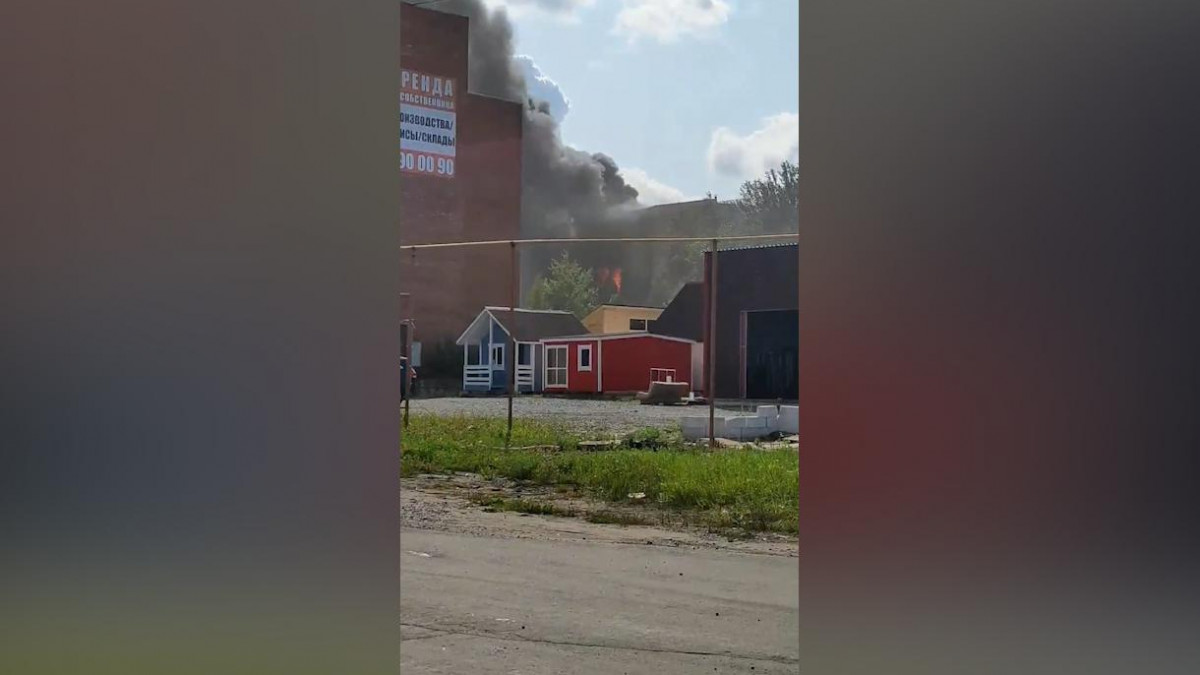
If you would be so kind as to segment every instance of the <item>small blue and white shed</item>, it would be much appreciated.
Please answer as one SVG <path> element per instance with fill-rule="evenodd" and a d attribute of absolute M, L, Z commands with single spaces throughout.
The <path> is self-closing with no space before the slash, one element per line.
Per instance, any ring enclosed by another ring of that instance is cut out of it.
<path fill-rule="evenodd" d="M 559 311 L 518 309 L 514 312 L 508 307 L 485 307 L 456 341 L 464 350 L 463 391 L 470 393 L 495 393 L 506 392 L 508 387 L 508 341 L 510 337 L 515 341 L 516 359 L 516 391 L 523 393 L 537 393 L 543 390 L 543 348 L 540 340 L 567 335 L 579 335 L 588 331 L 572 313 Z"/>

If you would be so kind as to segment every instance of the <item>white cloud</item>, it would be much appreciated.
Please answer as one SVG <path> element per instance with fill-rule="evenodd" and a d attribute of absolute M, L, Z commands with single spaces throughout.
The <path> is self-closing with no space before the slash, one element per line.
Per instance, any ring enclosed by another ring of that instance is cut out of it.
<path fill-rule="evenodd" d="M 649 206 L 667 203 L 673 203 L 692 200 L 679 189 L 666 184 L 652 178 L 643 170 L 638 168 L 623 168 L 619 171 L 627 183 L 639 191 L 638 203 Z"/>
<path fill-rule="evenodd" d="M 531 57 L 527 55 L 518 55 L 513 58 L 520 67 L 524 76 L 529 96 L 536 101 L 544 101 L 550 105 L 550 114 L 560 125 L 570 109 L 570 102 L 558 83 L 545 75 Z"/>
<path fill-rule="evenodd" d="M 622 7 L 617 16 L 613 30 L 616 34 L 624 36 L 631 44 L 643 38 L 655 40 L 663 44 L 674 43 L 685 37 L 708 35 L 727 22 L 733 9 L 727 0 L 622 0 Z"/>
<path fill-rule="evenodd" d="M 542 14 L 569 21 L 578 21 L 583 10 L 592 7 L 597 0 L 482 0 L 491 10 L 500 7 L 506 8 L 511 16 L 516 17 L 531 14 Z"/>
<path fill-rule="evenodd" d="M 771 168 L 775 168 L 784 160 L 798 162 L 799 140 L 799 119 L 797 113 L 780 113 L 763 119 L 761 127 L 746 135 L 740 135 L 726 127 L 718 128 L 713 132 L 707 154 L 709 170 L 716 173 L 745 179 L 758 177 Z"/>

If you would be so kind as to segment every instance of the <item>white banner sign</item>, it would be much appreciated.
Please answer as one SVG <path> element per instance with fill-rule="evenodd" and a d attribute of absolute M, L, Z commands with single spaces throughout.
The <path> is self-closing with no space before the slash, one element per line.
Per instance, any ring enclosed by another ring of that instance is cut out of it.
<path fill-rule="evenodd" d="M 401 148 L 447 157 L 454 157 L 456 148 L 456 113 L 446 112 L 402 104 L 401 109 Z"/>
<path fill-rule="evenodd" d="M 443 177 L 453 177 L 456 152 L 457 125 L 456 114 L 456 83 L 453 79 L 439 77 L 416 71 L 402 70 L 400 100 L 400 159 L 402 172 Z"/>

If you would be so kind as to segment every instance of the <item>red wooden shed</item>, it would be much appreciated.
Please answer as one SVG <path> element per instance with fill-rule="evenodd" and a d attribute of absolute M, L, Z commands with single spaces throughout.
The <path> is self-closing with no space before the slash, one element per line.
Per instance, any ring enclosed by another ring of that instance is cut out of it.
<path fill-rule="evenodd" d="M 548 393 L 631 393 L 648 390 L 651 381 L 692 382 L 695 357 L 699 355 L 699 343 L 682 338 L 638 332 L 614 334 L 596 334 L 542 339 L 544 351 L 543 365 L 544 369 L 543 390 Z"/>

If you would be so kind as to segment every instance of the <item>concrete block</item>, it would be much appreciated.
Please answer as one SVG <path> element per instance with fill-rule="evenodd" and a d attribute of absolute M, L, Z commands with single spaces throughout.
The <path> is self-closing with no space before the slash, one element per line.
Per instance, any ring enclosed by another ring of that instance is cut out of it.
<path fill-rule="evenodd" d="M 756 416 L 733 416 L 726 418 L 725 423 L 726 429 L 740 429 L 754 424 L 761 419 Z"/>
<path fill-rule="evenodd" d="M 746 442 L 760 439 L 782 430 L 783 418 L 777 415 L 775 406 L 763 406 L 758 409 L 761 414 L 720 417 L 715 418 L 715 433 L 717 437 Z M 708 437 L 708 416 L 683 417 L 680 421 L 682 432 L 686 440 L 700 440 Z M 768 407 L 770 414 L 766 415 Z"/>
<path fill-rule="evenodd" d="M 757 416 L 765 420 L 767 428 L 765 436 L 779 431 L 779 409 L 773 405 L 757 406 Z"/>
<path fill-rule="evenodd" d="M 681 419 L 681 427 L 685 439 L 690 440 L 698 440 L 708 438 L 708 426 L 709 418 L 706 416 L 698 417 L 685 417 Z M 715 432 L 716 436 L 721 437 L 726 434 L 725 419 L 721 417 L 715 417 L 714 422 Z"/>
<path fill-rule="evenodd" d="M 779 431 L 786 434 L 799 434 L 798 421 L 798 406 L 782 406 L 780 410 L 778 426 Z"/>
<path fill-rule="evenodd" d="M 756 415 L 754 416 L 741 416 L 726 418 L 726 437 L 743 441 L 753 440 L 767 436 L 773 431 L 770 420 Z"/>

